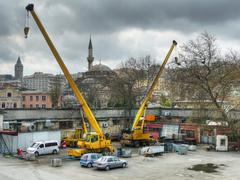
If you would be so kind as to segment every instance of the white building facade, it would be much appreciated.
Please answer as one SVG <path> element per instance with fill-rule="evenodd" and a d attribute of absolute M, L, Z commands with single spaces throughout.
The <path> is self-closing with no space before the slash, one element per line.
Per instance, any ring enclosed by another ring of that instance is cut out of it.
<path fill-rule="evenodd" d="M 54 76 L 53 74 L 49 74 L 41 72 L 37 72 L 32 75 L 28 76 L 24 76 L 23 79 L 24 86 L 28 89 L 35 90 L 43 92 L 46 92 L 50 91 L 52 82 L 54 78 Z"/>

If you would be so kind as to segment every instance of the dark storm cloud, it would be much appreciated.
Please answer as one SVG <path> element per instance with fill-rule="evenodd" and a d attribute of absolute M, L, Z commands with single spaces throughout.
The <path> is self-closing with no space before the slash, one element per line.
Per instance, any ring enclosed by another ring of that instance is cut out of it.
<path fill-rule="evenodd" d="M 20 33 L 22 33 L 22 29 L 24 25 L 24 10 L 19 5 L 21 4 L 16 2 L 0 1 L 0 9 L 1 7 L 0 14 L 0 63 L 8 63 L 15 62 L 19 53 L 20 52 L 16 52 L 21 48 L 17 46 L 19 46 L 13 37 Z"/>
<path fill-rule="evenodd" d="M 207 30 L 219 37 L 230 42 L 239 38 L 240 1 L 234 0 L 135 0 L 72 0 L 68 1 L 64 0 L 32 0 L 35 5 L 35 9 L 64 60 L 68 64 L 74 68 L 74 63 L 81 63 L 80 69 L 76 68 L 75 71 L 86 70 L 87 64 L 86 60 L 89 35 L 92 34 L 95 60 L 96 64 L 101 57 L 102 62 L 110 62 L 112 59 L 113 64 L 119 64 L 119 60 L 131 56 L 140 56 L 145 53 L 144 48 L 149 49 L 155 49 L 151 43 L 152 39 L 146 39 L 145 34 L 146 30 L 161 32 L 175 32 L 175 34 L 187 37 L 192 34 L 201 32 Z M 23 35 L 23 30 L 25 18 L 25 7 L 29 1 L 10 0 L 12 1 L 0 1 L 0 63 L 4 63 L 15 62 L 18 55 L 31 58 L 40 57 L 46 60 L 54 60 L 38 29 L 32 19 L 30 21 L 30 36 L 28 40 L 24 42 Z M 120 34 L 132 29 L 137 29 L 144 32 L 138 36 L 138 40 L 149 45 L 143 48 L 138 47 L 138 41 L 136 41 L 137 45 L 133 46 L 129 40 L 122 40 Z M 172 39 L 172 36 L 165 39 Z"/>
<path fill-rule="evenodd" d="M 76 1 L 72 2 L 66 1 L 58 2 L 72 13 L 72 16 L 66 16 L 60 13 L 51 17 L 55 19 L 59 14 L 62 18 L 55 23 L 60 27 L 62 27 L 62 21 L 65 22 L 65 29 L 70 29 L 75 28 L 82 32 L 89 33 L 89 31 L 96 33 L 118 31 L 126 28 L 133 27 L 147 29 L 162 29 L 167 30 L 170 28 L 180 31 L 192 31 L 193 29 L 197 29 L 203 26 L 223 25 L 225 22 L 232 21 L 239 19 L 240 13 L 239 9 L 240 5 L 240 1 L 216 0 L 203 0 L 199 1 L 195 0 L 171 0 L 167 1 L 157 0 L 123 0 L 116 1 L 108 0 L 92 0 Z M 46 8 L 53 10 L 57 6 L 55 2 L 46 3 Z"/>
<path fill-rule="evenodd" d="M 0 42 L 0 48 L 1 46 L 0 51 L 0 64 L 3 63 L 9 63 L 10 60 L 10 63 L 12 58 L 13 60 L 14 61 L 16 61 L 16 57 L 14 60 L 13 58 L 15 57 L 13 55 L 14 53 L 11 48 L 4 43 Z"/>

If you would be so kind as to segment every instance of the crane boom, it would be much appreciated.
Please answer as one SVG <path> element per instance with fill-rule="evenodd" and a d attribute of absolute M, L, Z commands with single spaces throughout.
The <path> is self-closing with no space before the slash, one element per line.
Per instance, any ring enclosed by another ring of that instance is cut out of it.
<path fill-rule="evenodd" d="M 30 12 L 37 25 L 45 39 L 51 51 L 62 70 L 64 74 L 70 85 L 70 86 L 74 93 L 78 101 L 82 107 L 83 111 L 91 126 L 98 135 L 99 133 L 100 138 L 104 138 L 104 135 L 94 115 L 93 114 L 84 98 L 78 88 L 71 76 L 63 61 L 47 33 L 45 29 L 37 15 L 34 10 L 34 5 L 32 4 L 28 4 L 30 5 L 26 6 L 26 10 Z"/>
<path fill-rule="evenodd" d="M 139 121 L 144 112 L 145 108 L 146 108 L 147 104 L 151 98 L 153 92 L 158 82 L 158 80 L 162 73 L 169 58 L 174 48 L 177 44 L 177 43 L 174 39 L 172 46 L 171 45 L 170 49 L 167 54 L 161 66 L 152 83 L 149 90 L 148 91 L 142 102 L 140 107 L 136 115 L 132 126 L 132 130 L 134 130 L 138 124 Z"/>

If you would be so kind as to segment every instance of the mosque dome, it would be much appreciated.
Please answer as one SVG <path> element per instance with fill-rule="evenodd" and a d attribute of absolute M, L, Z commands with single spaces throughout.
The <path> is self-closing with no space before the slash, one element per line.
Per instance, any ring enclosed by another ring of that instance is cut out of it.
<path fill-rule="evenodd" d="M 93 66 L 92 67 L 90 71 L 113 71 L 107 66 L 102 64 L 98 64 Z"/>

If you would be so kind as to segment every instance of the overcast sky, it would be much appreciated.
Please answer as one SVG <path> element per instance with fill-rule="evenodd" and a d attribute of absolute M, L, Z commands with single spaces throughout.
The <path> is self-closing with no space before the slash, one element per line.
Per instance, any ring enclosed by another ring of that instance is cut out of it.
<path fill-rule="evenodd" d="M 81 72 L 87 70 L 87 51 L 90 33 L 92 36 L 93 49 L 95 59 L 93 64 L 98 64 L 101 58 L 101 63 L 107 65 L 112 69 L 116 68 L 123 61 L 130 57 L 141 57 L 147 55 L 151 55 L 159 64 L 169 48 L 174 38 L 180 45 L 196 37 L 200 32 L 207 31 L 214 34 L 222 48 L 227 49 L 232 48 L 236 50 L 240 49 L 240 1 L 236 0 L 151 0 L 40 0 L 31 0 L 35 5 L 35 9 L 63 59 L 71 73 Z M 57 74 L 61 72 L 47 45 L 32 18 L 30 18 L 30 31 L 28 40 L 24 38 L 23 31 L 25 20 L 25 7 L 29 1 L 25 0 L 11 0 L 7 1 L 0 1 L 0 66 L 0 74 L 13 74 L 14 70 L 14 65 L 19 55 L 24 66 L 24 76 L 39 71 Z"/>

